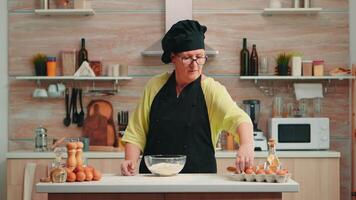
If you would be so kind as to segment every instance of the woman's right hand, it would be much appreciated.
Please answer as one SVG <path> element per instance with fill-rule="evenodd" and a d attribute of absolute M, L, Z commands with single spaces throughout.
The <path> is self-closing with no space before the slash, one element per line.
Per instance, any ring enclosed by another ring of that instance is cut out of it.
<path fill-rule="evenodd" d="M 121 174 L 124 176 L 134 176 L 136 173 L 136 169 L 137 163 L 135 161 L 129 160 L 124 160 L 121 165 Z"/>

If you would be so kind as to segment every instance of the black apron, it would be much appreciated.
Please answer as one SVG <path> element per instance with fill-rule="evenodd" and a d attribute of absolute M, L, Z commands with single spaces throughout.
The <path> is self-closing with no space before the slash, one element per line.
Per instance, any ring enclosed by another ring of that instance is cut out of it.
<path fill-rule="evenodd" d="M 146 144 L 143 155 L 187 155 L 186 163 L 181 173 L 217 173 L 216 165 L 214 145 L 212 144 L 210 126 L 207 109 L 203 92 L 201 86 L 201 76 L 196 80 L 185 87 L 177 98 L 176 87 L 175 73 L 174 71 L 165 84 L 155 97 L 151 106 L 149 127 Z M 140 165 L 139 173 L 150 173 L 145 164 L 144 159 L 142 159 Z"/>

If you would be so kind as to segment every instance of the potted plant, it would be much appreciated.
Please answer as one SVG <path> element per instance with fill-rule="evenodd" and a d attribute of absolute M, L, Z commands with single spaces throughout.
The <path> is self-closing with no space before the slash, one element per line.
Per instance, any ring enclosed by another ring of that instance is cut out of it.
<path fill-rule="evenodd" d="M 291 55 L 284 53 L 280 53 L 282 54 L 279 54 L 276 60 L 277 63 L 277 67 L 278 75 L 282 76 L 286 76 L 289 75 L 289 63 L 291 56 Z"/>
<path fill-rule="evenodd" d="M 39 53 L 37 54 L 33 57 L 32 62 L 34 64 L 35 70 L 35 75 L 38 76 L 45 76 L 47 75 L 46 64 L 47 60 L 47 56 L 44 54 Z"/>

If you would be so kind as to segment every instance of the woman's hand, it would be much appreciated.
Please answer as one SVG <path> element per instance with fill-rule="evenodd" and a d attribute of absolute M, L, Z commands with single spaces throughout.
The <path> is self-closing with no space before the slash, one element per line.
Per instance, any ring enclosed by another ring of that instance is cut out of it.
<path fill-rule="evenodd" d="M 237 152 L 235 163 L 236 167 L 236 171 L 237 173 L 241 173 L 248 167 L 253 166 L 254 162 L 254 149 L 253 144 L 241 144 Z"/>
<path fill-rule="evenodd" d="M 129 160 L 124 160 L 122 164 L 121 165 L 121 174 L 124 176 L 132 176 L 136 174 L 136 169 L 137 163 L 135 161 Z"/>

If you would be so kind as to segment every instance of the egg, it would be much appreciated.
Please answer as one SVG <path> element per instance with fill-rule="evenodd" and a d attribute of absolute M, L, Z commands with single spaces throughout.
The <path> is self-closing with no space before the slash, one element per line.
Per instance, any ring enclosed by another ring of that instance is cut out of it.
<path fill-rule="evenodd" d="M 272 170 L 268 169 L 264 171 L 266 172 L 264 173 L 269 174 L 274 174 L 274 172 Z"/>
<path fill-rule="evenodd" d="M 278 170 L 276 174 L 279 175 L 286 175 L 288 173 L 284 170 Z"/>
<path fill-rule="evenodd" d="M 93 180 L 97 181 L 101 179 L 102 176 L 100 171 L 95 169 L 93 171 Z"/>
<path fill-rule="evenodd" d="M 76 173 L 76 180 L 79 182 L 81 182 L 85 180 L 86 178 L 86 176 L 84 172 L 82 171 L 80 171 Z"/>
<path fill-rule="evenodd" d="M 85 180 L 88 181 L 94 180 L 93 179 L 94 176 L 92 171 L 88 170 L 87 170 L 84 172 L 86 176 Z"/>
<path fill-rule="evenodd" d="M 74 170 L 75 173 L 80 172 L 84 172 L 84 167 L 82 166 L 77 166 Z"/>
<path fill-rule="evenodd" d="M 258 169 L 256 173 L 257 174 L 265 174 L 266 173 L 264 169 Z"/>
<path fill-rule="evenodd" d="M 84 171 L 89 171 L 93 172 L 94 168 L 95 167 L 90 166 L 86 166 L 84 169 Z"/>
<path fill-rule="evenodd" d="M 69 172 L 67 175 L 67 180 L 65 181 L 70 182 L 74 182 L 76 179 L 76 174 L 73 172 Z"/>
<path fill-rule="evenodd" d="M 227 166 L 227 171 L 232 172 L 236 172 L 236 167 L 229 166 L 228 168 Z"/>
<path fill-rule="evenodd" d="M 254 173 L 254 169 L 253 171 L 252 167 L 248 167 L 250 168 L 246 168 L 245 171 L 246 174 L 253 174 Z"/>

